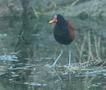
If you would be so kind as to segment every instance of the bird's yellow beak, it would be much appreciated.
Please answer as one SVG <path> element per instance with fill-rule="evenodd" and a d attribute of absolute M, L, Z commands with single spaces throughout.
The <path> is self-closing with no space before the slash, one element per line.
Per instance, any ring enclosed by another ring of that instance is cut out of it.
<path fill-rule="evenodd" d="M 49 21 L 50 24 L 58 22 L 57 21 L 57 19 L 53 19 Z"/>
<path fill-rule="evenodd" d="M 55 20 L 50 20 L 49 22 L 51 25 L 54 21 Z"/>

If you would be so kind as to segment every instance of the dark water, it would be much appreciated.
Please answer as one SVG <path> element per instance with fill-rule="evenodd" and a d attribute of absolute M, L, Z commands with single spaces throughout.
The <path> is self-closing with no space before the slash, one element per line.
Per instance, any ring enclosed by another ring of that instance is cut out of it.
<path fill-rule="evenodd" d="M 9 82 L 7 79 L 3 80 L 1 80 L 0 85 L 0 90 L 105 90 L 106 88 L 106 71 L 104 68 L 104 72 L 100 72 L 103 70 L 95 72 L 88 72 L 87 74 L 81 75 L 75 75 L 75 74 L 70 76 L 68 75 L 67 75 L 63 77 L 62 75 L 61 80 L 56 76 L 55 78 L 52 78 L 52 75 L 51 78 L 48 74 L 46 78 L 49 77 L 49 80 L 45 81 L 41 80 L 38 80 L 38 82 L 35 81 L 29 82 L 24 83 L 24 84 L 21 82 L 9 80 Z M 40 82 L 42 83 L 37 83 L 39 82 Z M 35 78 L 37 77 L 32 77 Z M 66 78 L 69 77 L 68 79 Z"/>
<path fill-rule="evenodd" d="M 48 19 L 43 21 L 40 23 L 36 23 L 35 27 L 35 31 L 36 29 L 41 29 L 41 31 L 37 33 L 33 33 L 32 35 L 33 37 L 33 41 L 32 45 L 34 53 L 33 58 L 33 59 L 29 57 L 29 61 L 25 64 L 21 62 L 17 62 L 17 57 L 15 56 L 8 56 L 14 54 L 14 48 L 16 44 L 17 40 L 17 36 L 19 32 L 21 25 L 20 21 L 15 21 L 12 27 L 10 27 L 9 23 L 11 22 L 7 19 L 2 19 L 1 17 L 0 24 L 0 29 L 1 27 L 0 36 L 0 43 L 1 41 L 0 50 L 0 68 L 1 66 L 0 73 L 0 90 L 106 90 L 106 66 L 105 68 L 106 63 L 104 64 L 103 64 L 106 58 L 105 53 L 106 55 L 106 46 L 105 48 L 106 43 L 105 38 L 106 40 L 106 32 L 105 27 L 106 29 L 105 21 L 105 17 L 104 20 L 98 20 L 95 16 L 90 19 L 88 19 L 82 20 L 78 18 L 73 18 L 71 17 L 76 30 L 76 36 L 77 34 L 75 41 L 69 46 L 71 50 L 72 54 L 71 55 L 71 61 L 72 65 L 68 67 L 69 62 L 68 59 L 69 55 L 68 54 L 68 50 L 66 46 L 62 46 L 57 43 L 54 39 L 52 33 L 51 26 L 47 24 Z M 51 66 L 58 56 L 59 56 L 61 49 L 65 52 L 64 53 L 59 60 L 56 65 L 56 67 L 51 67 Z M 79 66 L 79 63 L 83 63 L 94 59 L 94 63 L 96 60 L 101 63 L 86 65 L 90 63 L 88 63 L 83 65 L 83 64 Z M 90 31 L 91 46 L 93 58 L 92 57 L 89 53 L 90 51 L 89 46 L 87 42 L 90 42 L 88 38 L 89 38 L 89 33 Z M 86 38 L 85 42 L 84 51 L 80 53 L 84 37 Z M 95 51 L 95 45 L 98 44 L 97 48 Z M 94 42 L 94 37 L 98 40 Z M 40 24 L 40 28 L 36 27 L 39 26 Z M 100 39 L 100 44 L 96 42 L 99 42 Z"/>

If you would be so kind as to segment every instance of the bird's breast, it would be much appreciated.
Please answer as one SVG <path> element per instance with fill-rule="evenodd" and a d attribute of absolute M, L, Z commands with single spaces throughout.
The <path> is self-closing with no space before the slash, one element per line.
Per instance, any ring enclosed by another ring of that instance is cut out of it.
<path fill-rule="evenodd" d="M 55 27 L 54 32 L 54 36 L 56 40 L 57 41 L 62 44 L 69 44 L 72 40 L 71 41 L 70 36 L 67 25 L 66 27 L 64 26 L 60 26 L 62 27 Z"/>

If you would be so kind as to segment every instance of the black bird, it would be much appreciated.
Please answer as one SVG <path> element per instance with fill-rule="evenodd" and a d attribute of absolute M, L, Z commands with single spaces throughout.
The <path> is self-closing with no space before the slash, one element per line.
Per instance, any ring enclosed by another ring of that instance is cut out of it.
<path fill-rule="evenodd" d="M 71 23 L 72 22 L 67 21 L 62 15 L 58 14 L 56 14 L 56 16 L 55 14 L 49 22 L 51 25 L 52 23 L 56 25 L 54 26 L 54 30 L 53 34 L 54 32 L 54 37 L 57 42 L 64 45 L 68 45 L 74 40 L 75 36 L 75 32 L 73 27 Z M 55 63 L 55 65 L 57 61 L 56 59 Z"/>
<path fill-rule="evenodd" d="M 54 31 L 54 37 L 58 43 L 59 42 L 60 44 L 64 44 L 67 45 L 71 43 L 74 39 L 75 38 L 75 34 L 74 29 L 72 25 L 69 21 L 65 20 L 63 16 L 59 14 L 55 15 L 54 15 L 52 19 L 52 20 L 49 21 L 49 23 L 54 23 L 55 24 Z"/>

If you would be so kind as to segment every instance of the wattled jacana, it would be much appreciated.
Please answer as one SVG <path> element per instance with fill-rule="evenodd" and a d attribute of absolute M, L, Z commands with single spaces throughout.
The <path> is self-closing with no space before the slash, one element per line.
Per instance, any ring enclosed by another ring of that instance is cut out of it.
<path fill-rule="evenodd" d="M 52 23 L 56 25 L 54 26 L 54 30 L 53 34 L 54 32 L 54 37 L 57 42 L 64 45 L 68 45 L 74 40 L 75 36 L 75 34 L 74 29 L 72 25 L 69 21 L 65 20 L 63 16 L 59 14 L 54 15 L 53 17 L 49 22 L 51 25 Z M 53 66 L 54 65 L 55 65 L 59 58 L 54 62 Z"/>

